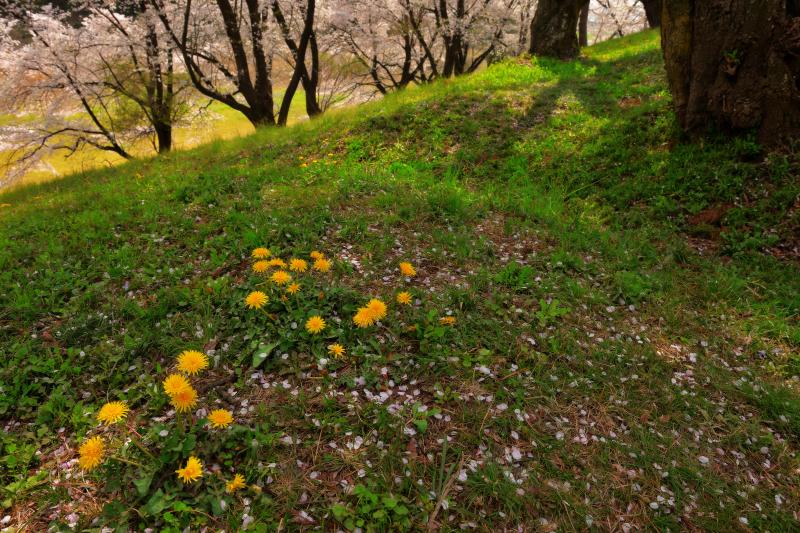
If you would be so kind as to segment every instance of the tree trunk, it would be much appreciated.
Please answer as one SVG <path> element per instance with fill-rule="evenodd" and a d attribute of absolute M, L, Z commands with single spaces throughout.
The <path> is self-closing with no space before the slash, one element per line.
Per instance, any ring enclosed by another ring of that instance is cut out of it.
<path fill-rule="evenodd" d="M 580 47 L 584 47 L 588 46 L 588 25 L 589 13 L 590 1 L 586 1 L 581 9 L 579 23 L 579 43 Z"/>
<path fill-rule="evenodd" d="M 571 59 L 577 57 L 579 50 L 579 44 L 577 32 L 578 19 L 585 0 L 539 0 L 531 25 L 531 37 L 530 54 L 548 56 L 564 59 Z"/>
<path fill-rule="evenodd" d="M 302 81 L 305 93 L 306 109 L 307 115 L 311 118 L 320 115 L 323 111 L 320 106 L 317 93 L 319 86 L 319 51 L 316 39 L 316 33 L 312 31 L 309 41 L 309 48 L 311 59 L 311 68 L 308 76 L 304 76 Z"/>
<path fill-rule="evenodd" d="M 640 0 L 644 8 L 647 20 L 650 28 L 660 27 L 661 23 L 662 4 L 662 0 Z"/>
<path fill-rule="evenodd" d="M 678 120 L 688 133 L 699 133 L 711 126 L 730 132 L 756 130 L 760 142 L 766 146 L 774 146 L 800 134 L 800 13 L 800 0 L 671 0 L 664 4 L 662 15 L 662 45 L 668 79 Z"/>
<path fill-rule="evenodd" d="M 172 147 L 172 125 L 169 123 L 155 123 L 154 126 L 157 138 L 158 153 L 165 153 L 170 151 Z"/>

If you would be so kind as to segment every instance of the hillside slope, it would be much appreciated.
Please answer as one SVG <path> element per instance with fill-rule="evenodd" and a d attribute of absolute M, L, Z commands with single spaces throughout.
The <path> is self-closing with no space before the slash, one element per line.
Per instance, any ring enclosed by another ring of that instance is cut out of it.
<path fill-rule="evenodd" d="M 800 268 L 797 263 L 800 210 L 797 161 L 787 156 L 764 157 L 748 138 L 685 143 L 675 131 L 655 32 L 648 32 L 589 48 L 576 63 L 521 59 L 498 64 L 472 76 L 413 89 L 299 125 L 14 191 L 0 197 L 0 476 L 4 523 L 25 530 L 103 525 L 176 531 L 201 528 L 418 530 L 422 529 L 619 530 L 793 530 L 800 511 L 797 449 L 800 444 Z M 333 261 L 331 272 L 290 272 L 301 283 L 295 295 L 253 268 L 252 249 L 263 246 L 286 261 L 320 251 Z M 176 414 L 161 386 L 182 350 L 208 353 L 211 368 L 189 376 L 201 399 L 186 413 Z M 78 445 L 95 435 L 107 443 L 103 466 L 84 473 L 78 465 Z M 376 324 L 358 328 L 351 319 L 371 297 L 386 302 L 389 314 Z M 123 399 L 131 409 L 124 421 L 104 427 L 95 420 L 101 405 Z M 203 461 L 203 478 L 184 484 L 174 474 L 192 455 Z M 208 412 L 218 408 L 231 410 L 235 423 L 222 431 L 207 427 Z M 248 309 L 244 299 L 255 289 L 271 297 L 261 309 Z M 238 472 L 248 485 L 232 494 L 224 486 Z M 412 262 L 417 276 L 399 275 L 400 261 Z M 308 320 L 316 315 L 327 321 L 319 334 Z M 328 353 L 333 342 L 346 349 L 341 359 Z M 411 304 L 396 303 L 400 291 L 411 293 Z"/>

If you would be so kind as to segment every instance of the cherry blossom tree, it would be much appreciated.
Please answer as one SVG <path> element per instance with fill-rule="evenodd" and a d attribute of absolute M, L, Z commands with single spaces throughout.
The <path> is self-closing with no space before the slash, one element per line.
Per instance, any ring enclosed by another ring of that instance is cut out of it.
<path fill-rule="evenodd" d="M 175 68 L 172 51 L 157 23 L 142 0 L 89 0 L 72 3 L 69 11 L 46 7 L 40 10 L 21 2 L 0 4 L 0 15 L 6 20 L 4 40 L 12 51 L 4 62 L 7 73 L 2 83 L 2 98 L 7 108 L 21 113 L 36 108 L 44 118 L 42 122 L 28 128 L 17 128 L 13 135 L 14 163 L 21 166 L 38 161 L 43 154 L 58 150 L 71 155 L 86 145 L 126 158 L 132 158 L 132 146 L 142 139 L 149 140 L 155 151 L 164 152 L 172 148 L 172 127 L 189 111 L 183 99 L 187 84 L 182 82 Z M 82 16 L 77 21 L 73 14 L 79 11 Z"/>

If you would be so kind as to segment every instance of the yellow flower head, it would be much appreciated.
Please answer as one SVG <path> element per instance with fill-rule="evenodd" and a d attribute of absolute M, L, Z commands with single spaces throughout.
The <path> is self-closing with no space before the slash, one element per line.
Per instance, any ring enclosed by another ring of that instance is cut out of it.
<path fill-rule="evenodd" d="M 306 261 L 302 259 L 296 258 L 292 258 L 289 263 L 289 269 L 296 272 L 306 272 L 308 266 Z"/>
<path fill-rule="evenodd" d="M 231 481 L 226 483 L 226 491 L 229 493 L 233 493 L 238 490 L 245 487 L 245 481 L 244 477 L 240 474 L 236 474 Z"/>
<path fill-rule="evenodd" d="M 128 405 L 124 402 L 119 401 L 115 401 L 104 404 L 97 415 L 97 420 L 107 425 L 110 425 L 118 422 L 124 419 L 129 411 Z"/>
<path fill-rule="evenodd" d="M 163 385 L 166 395 L 173 396 L 191 387 L 190 384 L 184 376 L 179 374 L 171 374 L 163 381 Z"/>
<path fill-rule="evenodd" d="M 402 274 L 407 277 L 412 277 L 416 275 L 416 270 L 410 262 L 399 262 L 399 269 Z"/>
<path fill-rule="evenodd" d="M 337 359 L 341 359 L 345 354 L 345 349 L 340 343 L 335 343 L 328 346 L 328 352 Z"/>
<path fill-rule="evenodd" d="M 190 375 L 198 373 L 208 367 L 209 363 L 208 358 L 204 353 L 194 350 L 185 350 L 178 357 L 178 369 Z"/>
<path fill-rule="evenodd" d="M 271 275 L 271 280 L 278 285 L 282 285 L 286 284 L 291 281 L 292 277 L 289 273 L 283 270 L 278 270 Z"/>
<path fill-rule="evenodd" d="M 310 257 L 314 260 L 316 260 L 323 259 L 325 255 L 320 252 L 315 250 L 310 253 Z"/>
<path fill-rule="evenodd" d="M 203 476 L 203 466 L 201 461 L 194 456 L 190 456 L 187 461 L 186 466 L 175 471 L 179 479 L 185 483 L 191 483 L 196 481 Z"/>
<path fill-rule="evenodd" d="M 268 261 L 268 266 L 272 267 L 285 268 L 288 266 L 286 264 L 282 259 L 278 258 L 274 258 Z"/>
<path fill-rule="evenodd" d="M 361 307 L 357 312 L 353 318 L 353 321 L 357 327 L 362 328 L 366 328 L 374 324 L 375 320 L 371 311 L 365 307 Z"/>
<path fill-rule="evenodd" d="M 286 291 L 290 294 L 294 295 L 295 294 L 299 291 L 301 287 L 300 284 L 296 283 L 292 283 L 287 287 Z"/>
<path fill-rule="evenodd" d="M 259 309 L 265 305 L 269 300 L 268 296 L 264 292 L 260 291 L 253 291 L 246 297 L 245 302 L 247 307 L 251 309 Z"/>
<path fill-rule="evenodd" d="M 330 271 L 331 267 L 331 261 L 324 258 L 319 258 L 321 259 L 316 259 L 313 265 L 314 270 L 324 273 Z"/>
<path fill-rule="evenodd" d="M 452 316 L 447 316 L 440 318 L 440 324 L 448 326 L 453 326 L 456 322 L 456 318 Z"/>
<path fill-rule="evenodd" d="M 79 448 L 79 467 L 87 472 L 95 468 L 102 463 L 104 453 L 105 449 L 105 445 L 101 437 L 95 436 L 85 441 Z"/>
<path fill-rule="evenodd" d="M 253 258 L 260 259 L 265 259 L 271 255 L 270 249 L 263 247 L 258 247 L 253 250 L 251 254 Z"/>
<path fill-rule="evenodd" d="M 188 411 L 196 405 L 197 401 L 197 392 L 193 387 L 189 386 L 188 387 L 179 391 L 171 396 L 171 404 L 180 412 Z"/>
<path fill-rule="evenodd" d="M 257 273 L 262 273 L 266 271 L 270 266 L 270 262 L 265 260 L 262 260 L 255 262 L 252 266 L 253 271 Z"/>
<path fill-rule="evenodd" d="M 404 292 L 397 293 L 396 299 L 397 303 L 401 304 L 402 305 L 410 305 L 412 301 L 412 295 L 408 292 Z"/>
<path fill-rule="evenodd" d="M 319 316 L 316 315 L 309 318 L 306 323 L 305 327 L 308 332 L 312 334 L 319 334 L 326 326 L 326 321 Z"/>
<path fill-rule="evenodd" d="M 212 427 L 217 429 L 221 429 L 225 428 L 230 425 L 233 421 L 233 417 L 231 412 L 227 410 L 223 409 L 216 409 L 211 412 L 208 416 L 208 420 Z"/>
<path fill-rule="evenodd" d="M 368 303 L 366 307 L 372 315 L 374 321 L 378 321 L 382 319 L 386 316 L 387 311 L 387 307 L 385 303 L 378 299 L 371 299 Z"/>

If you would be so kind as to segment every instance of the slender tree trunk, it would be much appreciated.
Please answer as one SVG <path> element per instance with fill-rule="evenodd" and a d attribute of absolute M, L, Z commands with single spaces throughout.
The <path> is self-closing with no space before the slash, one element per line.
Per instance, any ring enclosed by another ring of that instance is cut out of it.
<path fill-rule="evenodd" d="M 581 9 L 579 23 L 579 43 L 580 47 L 584 47 L 588 46 L 588 25 L 589 13 L 590 1 L 587 0 Z"/>
<path fill-rule="evenodd" d="M 579 44 L 577 32 L 578 19 L 585 0 L 539 0 L 531 25 L 531 35 L 530 54 L 548 56 L 564 59 L 571 59 L 578 56 L 579 50 Z"/>
<path fill-rule="evenodd" d="M 756 130 L 761 143 L 768 146 L 780 144 L 789 138 L 800 136 L 800 16 L 800 1 L 791 0 L 670 0 L 664 4 L 661 32 L 665 66 L 678 120 L 687 133 L 700 133 L 710 126 L 729 131 Z"/>
<path fill-rule="evenodd" d="M 303 85 L 305 94 L 306 110 L 308 117 L 312 118 L 321 114 L 322 110 L 318 102 L 317 93 L 319 86 L 319 51 L 316 38 L 316 33 L 312 31 L 309 41 L 309 48 L 311 59 L 311 68 L 307 76 L 303 76 Z"/>
<path fill-rule="evenodd" d="M 650 27 L 653 28 L 660 27 L 661 23 L 662 4 L 662 0 L 640 0 L 644 8 L 647 20 Z"/>

